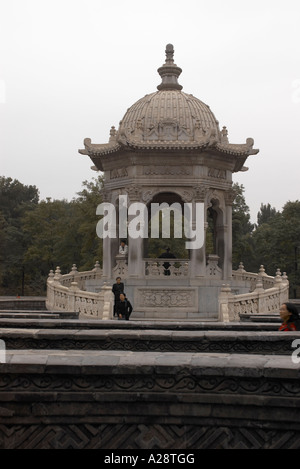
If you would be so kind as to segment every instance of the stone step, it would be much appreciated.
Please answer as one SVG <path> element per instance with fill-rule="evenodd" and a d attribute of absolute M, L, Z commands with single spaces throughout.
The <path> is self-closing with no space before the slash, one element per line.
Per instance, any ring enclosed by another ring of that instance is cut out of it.
<path fill-rule="evenodd" d="M 272 355 L 287 355 L 291 357 L 294 350 L 292 344 L 294 340 L 300 338 L 300 332 L 291 332 L 287 333 L 276 331 L 235 331 L 225 330 L 221 331 L 203 330 L 161 330 L 150 329 L 146 330 L 138 329 L 77 329 L 31 329 L 15 328 L 0 328 L 0 339 L 4 341 L 7 350 L 39 349 L 50 350 L 93 350 L 147 352 L 203 353 L 267 354 Z"/>
<path fill-rule="evenodd" d="M 18 297 L 0 296 L 0 310 L 30 310 L 46 311 L 46 297 L 32 297 L 28 296 L 22 297 Z"/>
<path fill-rule="evenodd" d="M 78 313 L 74 312 L 49 311 L 31 310 L 0 310 L 0 321 L 2 318 L 19 319 L 52 319 L 67 318 L 74 319 L 78 318 Z"/>
<path fill-rule="evenodd" d="M 281 323 L 282 321 L 279 315 L 279 313 L 267 314 L 251 314 L 243 313 L 245 314 L 240 314 L 240 320 L 243 321 L 262 322 L 264 322 Z"/>
<path fill-rule="evenodd" d="M 59 319 L 60 315 L 55 313 L 47 314 L 48 313 L 36 312 L 23 312 L 25 311 L 19 312 L 14 312 L 0 312 L 0 318 L 36 318 L 41 319 L 52 318 Z"/>
<path fill-rule="evenodd" d="M 250 321 L 240 322 L 224 322 L 204 320 L 200 321 L 183 321 L 156 319 L 155 320 L 141 319 L 137 320 L 131 319 L 128 321 L 120 321 L 115 318 L 111 320 L 87 319 L 82 319 L 81 317 L 73 318 L 67 314 L 78 314 L 76 313 L 62 313 L 59 319 L 47 316 L 47 318 L 39 319 L 36 315 L 32 318 L 14 317 L 0 317 L 0 328 L 6 328 L 43 329 L 47 328 L 64 329 L 86 329 L 133 330 L 167 330 L 172 331 L 176 330 L 223 331 L 278 331 L 279 323 L 265 322 L 254 322 Z"/>

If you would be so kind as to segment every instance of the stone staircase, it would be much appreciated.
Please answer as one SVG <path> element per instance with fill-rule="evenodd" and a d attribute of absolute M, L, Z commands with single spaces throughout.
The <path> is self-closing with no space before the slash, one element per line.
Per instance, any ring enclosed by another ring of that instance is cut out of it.
<path fill-rule="evenodd" d="M 293 340 L 300 339 L 300 332 L 284 333 L 278 331 L 278 317 L 246 318 L 241 322 L 223 323 L 215 321 L 174 321 L 140 319 L 99 321 L 52 311 L 5 310 L 0 313 L 0 340 L 5 346 L 5 363 L 0 363 L 0 449 L 50 449 L 100 449 L 168 451 L 205 449 L 278 448 L 300 448 L 300 364 L 292 362 Z"/>

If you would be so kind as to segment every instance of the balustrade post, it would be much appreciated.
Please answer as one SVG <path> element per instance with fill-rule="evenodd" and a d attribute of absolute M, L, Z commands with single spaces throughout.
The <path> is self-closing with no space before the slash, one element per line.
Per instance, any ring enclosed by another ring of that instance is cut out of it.
<path fill-rule="evenodd" d="M 78 283 L 76 282 L 72 282 L 68 292 L 68 299 L 67 303 L 68 307 L 68 311 L 75 312 L 76 308 L 76 306 L 75 295 L 78 289 Z"/>
<path fill-rule="evenodd" d="M 281 278 L 280 289 L 280 303 L 279 307 L 284 303 L 288 301 L 289 299 L 289 283 L 288 278 L 286 274 L 286 272 L 284 272 Z"/>
<path fill-rule="evenodd" d="M 101 289 L 103 293 L 103 307 L 102 320 L 106 320 L 113 319 L 113 295 L 111 286 L 107 285 L 108 284 L 104 283 Z"/>
<path fill-rule="evenodd" d="M 49 310 L 53 309 L 54 303 L 54 290 L 53 288 L 54 274 L 53 270 L 50 270 L 49 275 L 47 281 L 47 293 L 46 306 L 48 310 Z"/>
<path fill-rule="evenodd" d="M 101 269 L 99 261 L 96 261 L 93 271 L 97 273 L 95 274 L 101 275 L 102 272 Z"/>
<path fill-rule="evenodd" d="M 265 311 L 265 299 L 263 296 L 264 291 L 263 282 L 263 277 L 266 276 L 265 270 L 263 265 L 261 265 L 259 271 L 256 282 L 256 286 L 254 291 L 257 295 L 257 313 L 264 313 Z"/>
<path fill-rule="evenodd" d="M 230 322 L 229 300 L 232 295 L 230 286 L 228 285 L 223 285 L 220 292 L 218 300 L 219 306 L 219 315 L 218 320 L 222 322 Z"/>
<path fill-rule="evenodd" d="M 282 278 L 280 269 L 278 268 L 276 272 L 276 275 L 274 279 L 274 287 L 279 288 L 280 290 L 282 283 Z"/>
<path fill-rule="evenodd" d="M 60 279 L 62 275 L 61 276 L 61 271 L 59 266 L 57 266 L 55 272 L 55 274 L 53 278 L 53 281 L 56 282 L 60 283 Z"/>

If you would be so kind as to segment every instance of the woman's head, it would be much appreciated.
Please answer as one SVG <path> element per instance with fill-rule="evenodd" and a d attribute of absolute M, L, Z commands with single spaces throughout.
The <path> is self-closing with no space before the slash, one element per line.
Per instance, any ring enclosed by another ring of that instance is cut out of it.
<path fill-rule="evenodd" d="M 299 314 L 297 308 L 292 303 L 286 302 L 287 303 L 283 303 L 280 308 L 280 316 L 282 320 L 286 322 L 289 321 L 294 321 L 298 319 L 299 319 Z"/>

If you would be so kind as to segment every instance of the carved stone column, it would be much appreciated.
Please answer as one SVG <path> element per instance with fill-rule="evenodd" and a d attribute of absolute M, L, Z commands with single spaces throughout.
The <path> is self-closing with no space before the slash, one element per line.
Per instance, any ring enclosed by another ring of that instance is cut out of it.
<path fill-rule="evenodd" d="M 144 276 L 143 250 L 144 244 L 144 238 L 142 237 L 133 238 L 130 236 L 130 232 L 128 232 L 128 278 L 139 278 Z M 125 189 L 128 195 L 128 207 L 132 204 L 136 202 L 140 202 L 145 206 L 144 202 L 141 199 L 141 191 L 140 187 L 136 185 L 132 185 Z M 130 222 L 134 219 L 136 215 L 130 215 L 128 212 L 128 224 L 130 227 Z M 144 227 L 140 226 L 142 232 Z"/>
<path fill-rule="evenodd" d="M 236 192 L 232 189 L 231 189 L 225 192 L 226 219 L 226 229 L 224 233 L 225 250 L 224 255 L 224 279 L 232 279 L 232 205 L 236 195 Z"/>
<path fill-rule="evenodd" d="M 206 273 L 206 248 L 205 243 L 206 239 L 206 207 L 204 207 L 205 220 L 203 220 L 204 226 L 204 243 L 202 247 L 198 249 L 190 249 L 190 274 L 191 278 L 205 277 Z M 199 185 L 194 187 L 194 192 L 193 203 L 205 203 L 207 188 Z M 193 229 L 195 229 L 195 223 L 193 223 Z"/>
<path fill-rule="evenodd" d="M 105 281 L 109 281 L 112 277 L 112 269 L 113 265 L 112 258 L 112 241 L 111 237 L 106 237 L 104 238 L 103 239 L 103 278 Z M 111 199 L 111 193 L 105 189 L 101 190 L 102 200 L 105 204 L 105 202 L 110 203 Z"/>

